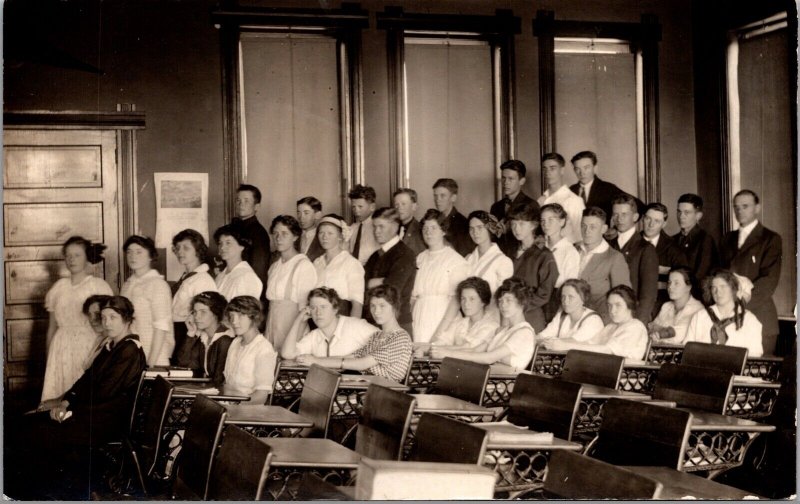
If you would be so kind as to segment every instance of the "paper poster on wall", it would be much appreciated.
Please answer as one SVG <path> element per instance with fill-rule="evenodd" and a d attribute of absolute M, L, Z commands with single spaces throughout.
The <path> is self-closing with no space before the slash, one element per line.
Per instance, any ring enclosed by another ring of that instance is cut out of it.
<path fill-rule="evenodd" d="M 193 229 L 197 231 L 208 241 L 208 173 L 154 173 L 157 211 L 156 234 L 156 247 L 167 249 L 167 280 L 177 282 L 184 270 L 171 250 L 173 236 L 185 229 Z"/>

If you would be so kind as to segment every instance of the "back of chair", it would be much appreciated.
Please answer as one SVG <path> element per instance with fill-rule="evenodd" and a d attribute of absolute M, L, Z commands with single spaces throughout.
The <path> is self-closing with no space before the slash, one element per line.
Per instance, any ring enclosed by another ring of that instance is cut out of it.
<path fill-rule="evenodd" d="M 364 399 L 364 404 L 357 429 L 355 450 L 363 456 L 375 459 L 392 460 L 400 460 L 406 435 L 408 431 L 414 407 L 416 402 L 414 398 L 407 394 L 376 385 L 370 384 Z"/>
<path fill-rule="evenodd" d="M 621 399 L 609 399 L 603 407 L 603 421 L 594 445 L 590 448 L 589 453 L 593 457 L 615 465 L 644 466 L 664 466 L 680 470 L 683 463 L 683 455 L 688 442 L 692 415 L 688 411 Z"/>
<path fill-rule="evenodd" d="M 410 458 L 411 461 L 473 464 L 482 464 L 488 438 L 488 431 L 457 420 L 434 414 L 423 413 L 419 421 L 416 432 L 416 438 Z"/>
<path fill-rule="evenodd" d="M 688 342 L 685 346 L 682 358 L 680 364 L 691 366 L 723 370 L 738 375 L 743 374 L 748 352 L 747 348 L 696 342 Z"/>
<path fill-rule="evenodd" d="M 577 383 L 583 383 L 616 389 L 619 383 L 625 357 L 580 350 L 569 350 L 566 355 L 561 377 L 565 380 Z"/>
<path fill-rule="evenodd" d="M 477 404 L 482 405 L 483 398 L 490 371 L 490 366 L 486 364 L 480 364 L 465 360 L 447 357 L 442 360 L 435 389 L 436 393 L 444 394 Z"/>
<path fill-rule="evenodd" d="M 625 469 L 576 453 L 563 450 L 554 450 L 551 455 L 544 484 L 544 491 L 558 498 L 567 499 L 616 499 L 629 500 L 658 498 L 663 487 L 659 482 Z"/>
<path fill-rule="evenodd" d="M 301 437 L 326 437 L 331 411 L 332 404 L 337 392 L 341 377 L 339 373 L 312 363 L 307 375 L 300 399 L 299 414 L 313 421 L 314 427 L 303 429 L 300 434 Z"/>
<path fill-rule="evenodd" d="M 732 372 L 717 369 L 703 368 L 679 364 L 663 364 L 660 369 L 656 381 L 654 391 L 652 395 L 653 399 L 671 401 L 675 402 L 678 407 L 694 408 L 724 415 L 734 376 Z"/>
<path fill-rule="evenodd" d="M 551 432 L 557 437 L 567 440 L 571 439 L 574 420 L 578 410 L 582 388 L 580 384 L 558 379 L 554 379 L 538 375 L 526 374 L 520 374 L 517 378 L 511 396 L 508 420 L 514 424 L 526 426 L 532 430 L 544 432 Z"/>
<path fill-rule="evenodd" d="M 188 421 L 188 425 L 179 456 L 178 480 L 196 495 L 203 499 L 207 497 L 209 477 L 222 433 L 227 412 L 221 404 L 202 395 L 198 395 L 192 405 Z"/>
<path fill-rule="evenodd" d="M 151 401 L 146 414 L 142 433 L 137 450 L 140 454 L 139 459 L 145 475 L 150 475 L 155 465 L 162 437 L 161 435 L 165 420 L 175 387 L 162 377 L 157 376 L 153 385 Z"/>
<path fill-rule="evenodd" d="M 224 437 L 209 482 L 208 500 L 234 500 L 245 501 L 260 500 L 265 484 L 272 456 L 269 446 L 261 441 L 238 426 L 230 425 L 225 428 Z"/>

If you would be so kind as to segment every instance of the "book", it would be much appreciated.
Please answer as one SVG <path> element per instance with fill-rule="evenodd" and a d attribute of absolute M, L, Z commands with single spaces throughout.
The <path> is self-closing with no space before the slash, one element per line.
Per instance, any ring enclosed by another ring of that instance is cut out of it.
<path fill-rule="evenodd" d="M 175 387 L 175 392 L 178 393 L 203 394 L 204 395 L 219 395 L 219 389 L 204 383 L 199 383 L 195 384 L 184 384 Z"/>
<path fill-rule="evenodd" d="M 151 367 L 145 371 L 145 377 L 154 378 L 157 376 L 161 376 L 165 378 L 192 378 L 194 374 L 193 370 L 189 368 L 179 367 Z"/>
<path fill-rule="evenodd" d="M 554 436 L 552 432 L 542 432 L 532 431 L 524 427 L 518 426 L 506 421 L 496 422 L 474 423 L 472 425 L 489 431 L 489 443 L 552 443 Z"/>

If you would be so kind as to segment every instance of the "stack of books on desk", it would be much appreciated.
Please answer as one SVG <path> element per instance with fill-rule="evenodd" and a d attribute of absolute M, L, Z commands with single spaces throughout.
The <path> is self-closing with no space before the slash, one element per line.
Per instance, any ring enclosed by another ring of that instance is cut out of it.
<path fill-rule="evenodd" d="M 175 392 L 178 393 L 202 394 L 205 395 L 219 395 L 220 392 L 219 389 L 207 383 L 192 383 L 190 384 L 182 384 L 175 387 Z"/>
<path fill-rule="evenodd" d="M 149 378 L 154 378 L 157 376 L 161 376 L 165 378 L 192 378 L 194 374 L 192 369 L 188 368 L 180 367 L 152 366 L 145 371 L 145 376 Z"/>

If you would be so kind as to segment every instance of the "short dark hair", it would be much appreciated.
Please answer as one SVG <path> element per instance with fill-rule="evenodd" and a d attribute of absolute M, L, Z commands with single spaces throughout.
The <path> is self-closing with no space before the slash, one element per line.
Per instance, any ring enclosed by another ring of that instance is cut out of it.
<path fill-rule="evenodd" d="M 395 222 L 399 227 L 402 223 L 399 214 L 395 208 L 391 207 L 381 207 L 374 212 L 372 216 L 373 221 L 379 218 Z"/>
<path fill-rule="evenodd" d="M 686 193 L 681 195 L 678 199 L 677 204 L 688 203 L 693 205 L 696 210 L 703 211 L 703 199 L 699 195 L 691 193 Z"/>
<path fill-rule="evenodd" d="M 633 212 L 638 212 L 638 206 L 636 200 L 632 195 L 625 193 L 619 193 L 613 198 L 612 202 L 612 206 L 620 204 L 626 204 L 630 207 Z"/>
<path fill-rule="evenodd" d="M 520 179 L 526 176 L 527 169 L 525 165 L 521 160 L 512 159 L 504 162 L 500 165 L 499 169 L 502 173 L 503 170 L 510 170 L 514 171 L 518 173 Z"/>
<path fill-rule="evenodd" d="M 189 241 L 196 252 L 198 258 L 201 263 L 206 262 L 208 255 L 208 247 L 203 236 L 197 231 L 193 229 L 184 229 L 175 235 L 172 240 L 173 249 L 181 242 L 185 240 Z"/>
<path fill-rule="evenodd" d="M 669 276 L 673 273 L 678 273 L 683 277 L 686 284 L 692 287 L 695 287 L 697 283 L 697 280 L 692 270 L 688 268 L 684 267 L 674 267 L 669 272 Z"/>
<path fill-rule="evenodd" d="M 318 287 L 311 290 L 308 295 L 307 298 L 308 303 L 310 303 L 311 299 L 316 297 L 324 299 L 329 301 L 335 311 L 337 311 L 341 305 L 341 299 L 336 290 L 332 288 L 326 287 Z"/>
<path fill-rule="evenodd" d="M 535 201 L 531 201 L 519 206 L 512 207 L 507 217 L 509 221 L 517 220 L 531 222 L 540 222 L 540 211 L 538 205 Z"/>
<path fill-rule="evenodd" d="M 359 184 L 351 189 L 348 194 L 348 198 L 352 200 L 357 199 L 363 199 L 370 203 L 375 203 L 376 199 L 376 191 L 372 187 Z"/>
<path fill-rule="evenodd" d="M 315 197 L 311 196 L 307 196 L 300 199 L 296 202 L 296 206 L 300 206 L 302 204 L 308 205 L 310 208 L 316 212 L 322 212 L 322 204 L 320 200 Z"/>
<path fill-rule="evenodd" d="M 378 298 L 386 300 L 394 309 L 395 314 L 399 313 L 402 305 L 402 301 L 400 297 L 398 289 L 394 286 L 390 284 L 381 284 L 370 289 L 367 293 L 367 306 L 372 298 Z"/>
<path fill-rule="evenodd" d="M 109 300 L 113 296 L 107 295 L 96 294 L 88 297 L 84 302 L 82 306 L 82 313 L 88 317 L 89 308 L 96 303 L 102 307 L 105 302 Z"/>
<path fill-rule="evenodd" d="M 608 291 L 606 295 L 606 299 L 613 294 L 618 296 L 622 298 L 626 305 L 628 309 L 635 313 L 637 309 L 638 305 L 638 301 L 636 297 L 635 291 L 629 286 L 625 285 L 617 285 Z"/>
<path fill-rule="evenodd" d="M 126 252 L 128 248 L 132 245 L 138 245 L 143 248 L 147 250 L 151 260 L 157 259 L 158 253 L 154 242 L 151 238 L 143 236 L 137 235 L 132 235 L 126 239 L 123 245 L 123 252 Z"/>
<path fill-rule="evenodd" d="M 490 304 L 492 295 L 490 286 L 488 282 L 480 277 L 472 276 L 460 282 L 457 287 L 457 297 L 460 298 L 464 289 L 474 289 L 485 306 Z"/>
<path fill-rule="evenodd" d="M 735 194 L 733 198 L 734 202 L 737 197 L 744 195 L 749 195 L 753 197 L 755 204 L 759 204 L 760 202 L 759 197 L 753 190 L 747 189 L 742 189 Z"/>
<path fill-rule="evenodd" d="M 597 165 L 597 156 L 594 152 L 586 150 L 588 151 L 581 151 L 574 155 L 571 159 L 571 163 L 574 165 L 575 162 L 581 159 L 590 159 L 593 165 Z"/>
<path fill-rule="evenodd" d="M 194 305 L 199 303 L 207 306 L 217 319 L 218 321 L 222 320 L 228 303 L 225 297 L 217 291 L 204 291 L 194 296 L 191 301 L 191 308 L 193 309 Z"/>
<path fill-rule="evenodd" d="M 590 299 L 591 292 L 591 288 L 589 284 L 586 280 L 577 278 L 570 278 L 564 282 L 560 288 L 559 293 L 559 299 L 562 290 L 563 291 L 564 287 L 572 287 L 577 293 L 585 305 Z"/>
<path fill-rule="evenodd" d="M 83 247 L 87 260 L 91 264 L 97 264 L 103 260 L 103 252 L 107 247 L 101 243 L 94 243 L 80 236 L 73 236 L 66 240 L 62 247 L 62 255 L 66 255 L 66 249 L 72 245 L 79 245 Z"/>
<path fill-rule="evenodd" d="M 252 296 L 237 296 L 230 301 L 225 309 L 224 313 L 226 317 L 229 317 L 230 313 L 239 313 L 250 318 L 254 326 L 258 327 L 263 320 L 262 307 L 259 300 Z"/>
<path fill-rule="evenodd" d="M 448 178 L 441 178 L 436 181 L 432 187 L 432 189 L 436 189 L 441 187 L 445 188 L 452 194 L 458 194 L 459 188 L 457 183 L 454 179 Z"/>
<path fill-rule="evenodd" d="M 659 202 L 653 202 L 646 205 L 644 211 L 645 215 L 649 210 L 655 210 L 662 213 L 664 216 L 664 220 L 667 221 L 669 213 L 668 212 L 668 208 L 663 204 Z"/>
<path fill-rule="evenodd" d="M 272 221 L 270 227 L 270 234 L 274 233 L 274 231 L 277 225 L 281 224 L 288 228 L 292 234 L 296 237 L 300 237 L 302 234 L 302 229 L 299 223 L 296 218 L 290 215 L 277 215 Z"/>
<path fill-rule="evenodd" d="M 596 217 L 602 220 L 604 223 L 607 222 L 607 216 L 606 212 L 602 209 L 596 206 L 592 206 L 584 209 L 582 213 L 582 217 Z"/>
<path fill-rule="evenodd" d="M 248 184 L 240 184 L 236 191 L 236 193 L 247 191 L 251 192 L 255 203 L 260 204 L 262 199 L 262 195 L 260 190 L 256 186 Z"/>
<path fill-rule="evenodd" d="M 524 280 L 518 277 L 510 277 L 502 282 L 495 293 L 495 298 L 498 302 L 504 294 L 510 294 L 514 296 L 523 309 L 528 307 L 532 299 L 532 289 Z"/>
<path fill-rule="evenodd" d="M 242 253 L 243 258 L 248 253 L 252 246 L 252 241 L 242 233 L 238 227 L 229 224 L 222 226 L 215 231 L 213 236 L 215 243 L 218 243 L 222 236 L 228 236 L 234 239 L 244 249 Z"/>
<path fill-rule="evenodd" d="M 418 196 L 416 190 L 409 188 L 400 188 L 395 190 L 391 198 L 393 198 L 401 194 L 405 194 L 408 195 L 412 202 L 416 203 L 418 200 Z"/>
<path fill-rule="evenodd" d="M 560 165 L 558 166 L 564 167 L 566 162 L 563 156 L 558 153 L 553 152 L 551 153 L 547 153 L 542 156 L 541 161 L 543 163 L 549 160 L 554 160 Z"/>
<path fill-rule="evenodd" d="M 436 209 L 428 209 L 420 220 L 421 227 L 427 221 L 431 220 L 436 221 L 444 233 L 448 233 L 450 222 L 446 217 L 444 213 Z"/>
<path fill-rule="evenodd" d="M 132 323 L 135 315 L 133 303 L 129 299 L 123 296 L 109 296 L 100 306 L 101 310 L 110 309 L 119 314 L 125 323 Z"/>

